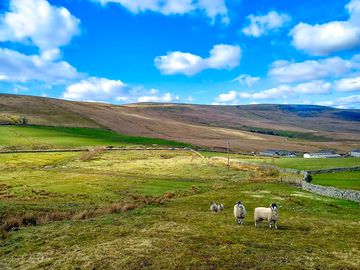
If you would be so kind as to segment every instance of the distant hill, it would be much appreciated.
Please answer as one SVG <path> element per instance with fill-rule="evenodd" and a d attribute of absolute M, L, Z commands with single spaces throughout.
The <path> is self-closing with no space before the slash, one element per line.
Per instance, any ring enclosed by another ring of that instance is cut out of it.
<path fill-rule="evenodd" d="M 226 106 L 145 103 L 124 105 L 123 106 L 100 103 L 76 102 L 40 97 L 0 94 L 0 123 L 7 123 L 13 119 L 24 117 L 28 119 L 29 124 L 38 125 L 75 127 L 106 128 L 124 134 L 159 138 L 185 142 L 209 148 L 225 148 L 228 139 L 233 149 L 239 151 L 257 151 L 270 148 L 303 151 L 314 151 L 320 149 L 332 149 L 344 151 L 360 147 L 360 110 L 347 110 L 321 106 L 307 105 L 250 105 Z"/>

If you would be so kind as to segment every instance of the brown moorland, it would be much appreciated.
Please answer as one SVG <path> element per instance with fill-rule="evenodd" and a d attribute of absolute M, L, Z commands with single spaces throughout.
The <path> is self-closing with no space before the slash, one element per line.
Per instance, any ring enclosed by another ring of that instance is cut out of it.
<path fill-rule="evenodd" d="M 263 150 L 270 148 L 283 149 L 299 151 L 315 151 L 321 149 L 334 149 L 340 151 L 346 151 L 360 147 L 360 110 L 353 110 L 337 109 L 329 107 L 310 105 L 275 105 L 269 104 L 255 105 L 222 106 L 202 105 L 145 103 L 122 105 L 116 105 L 101 103 L 79 102 L 40 97 L 0 94 L 0 123 L 6 124 L 11 117 L 27 117 L 29 124 L 37 125 L 106 128 L 124 134 L 159 138 L 186 142 L 203 147 L 212 148 L 225 148 L 228 139 L 233 150 L 246 152 Z"/>

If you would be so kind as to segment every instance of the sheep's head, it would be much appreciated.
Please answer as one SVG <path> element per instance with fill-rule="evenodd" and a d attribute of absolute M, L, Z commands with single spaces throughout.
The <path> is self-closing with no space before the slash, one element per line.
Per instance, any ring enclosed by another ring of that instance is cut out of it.
<path fill-rule="evenodd" d="M 275 203 L 272 203 L 270 206 L 270 207 L 273 211 L 277 211 L 278 207 Z"/>

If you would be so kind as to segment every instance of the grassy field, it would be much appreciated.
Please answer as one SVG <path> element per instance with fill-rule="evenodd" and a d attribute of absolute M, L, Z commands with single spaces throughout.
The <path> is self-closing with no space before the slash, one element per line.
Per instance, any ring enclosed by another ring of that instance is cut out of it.
<path fill-rule="evenodd" d="M 230 158 L 242 160 L 259 164 L 261 163 L 270 164 L 285 168 L 291 168 L 301 170 L 312 170 L 333 168 L 340 167 L 349 167 L 360 166 L 360 158 L 322 158 L 314 159 L 296 158 L 298 157 L 291 158 L 279 157 L 281 158 L 260 157 L 248 155 L 230 154 Z M 206 152 L 205 150 L 202 154 L 207 157 L 211 157 L 218 156 L 227 157 L 227 153 Z"/>
<path fill-rule="evenodd" d="M 297 188 L 276 182 L 276 178 L 264 178 L 259 171 L 245 171 L 241 167 L 228 170 L 225 166 L 205 160 L 191 153 L 181 152 L 131 152 L 99 153 L 86 161 L 77 153 L 16 154 L 0 155 L 0 210 L 2 222 L 14 216 L 47 214 L 57 221 L 50 219 L 36 226 L 21 227 L 20 230 L 7 233 L 0 243 L 0 268 L 23 269 L 266 269 L 357 269 L 360 264 L 359 235 L 360 210 L 357 203 L 328 198 L 301 191 Z M 259 229 L 254 229 L 252 216 L 254 207 L 268 205 L 273 202 L 279 203 L 279 230 L 269 230 L 264 223 Z M 238 199 L 244 203 L 248 211 L 244 226 L 237 225 L 232 214 L 233 205 Z M 225 211 L 214 215 L 209 212 L 209 201 L 225 203 Z M 107 211 L 115 205 L 127 205 L 117 211 Z"/>
<path fill-rule="evenodd" d="M 322 174 L 314 175 L 313 178 L 312 183 L 315 184 L 327 186 L 331 186 L 339 188 L 346 189 L 360 190 L 360 171 L 356 171 L 352 172 L 344 172 L 334 173 Z"/>
<path fill-rule="evenodd" d="M 185 146 L 183 143 L 159 139 L 154 138 L 136 137 L 119 134 L 114 132 L 102 129 L 78 128 L 56 127 L 34 126 L 0 126 L 0 149 L 37 149 L 60 148 L 86 147 L 93 146 L 117 146 L 140 145 L 148 145 Z"/>

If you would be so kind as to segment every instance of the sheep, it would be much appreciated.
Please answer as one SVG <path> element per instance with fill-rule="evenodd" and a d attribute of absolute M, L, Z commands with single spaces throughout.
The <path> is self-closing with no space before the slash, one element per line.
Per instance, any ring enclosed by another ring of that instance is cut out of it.
<path fill-rule="evenodd" d="M 234 215 L 236 220 L 238 224 L 243 224 L 243 221 L 246 215 L 246 210 L 243 204 L 239 201 L 234 205 Z"/>
<path fill-rule="evenodd" d="M 219 211 L 218 206 L 216 203 L 212 202 L 210 202 L 210 209 L 212 212 L 214 214 Z"/>
<path fill-rule="evenodd" d="M 217 207 L 218 207 L 218 211 L 223 211 L 224 209 L 224 204 L 218 204 Z"/>
<path fill-rule="evenodd" d="M 267 220 L 269 223 L 269 228 L 272 228 L 272 222 L 274 225 L 275 229 L 277 229 L 278 211 L 278 207 L 276 204 L 272 203 L 269 208 L 263 207 L 259 207 L 255 208 L 254 213 L 254 217 L 255 227 L 258 227 L 259 223 L 263 220 Z"/>

